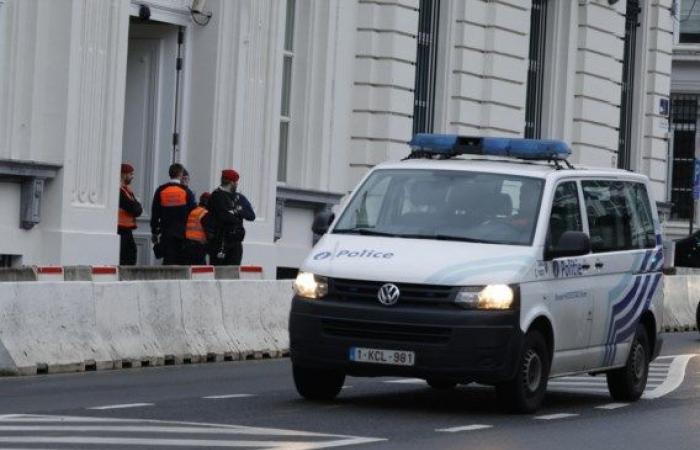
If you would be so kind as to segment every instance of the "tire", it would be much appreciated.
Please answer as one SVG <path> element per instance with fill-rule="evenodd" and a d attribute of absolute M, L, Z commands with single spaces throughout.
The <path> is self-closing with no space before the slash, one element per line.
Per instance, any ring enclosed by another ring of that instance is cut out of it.
<path fill-rule="evenodd" d="M 429 386 L 434 389 L 439 390 L 449 390 L 453 389 L 457 386 L 457 382 L 445 379 L 435 378 L 430 378 L 426 380 L 426 381 Z"/>
<path fill-rule="evenodd" d="M 627 361 L 626 365 L 621 368 L 612 370 L 606 373 L 608 389 L 612 398 L 618 401 L 635 401 L 639 399 L 643 393 L 646 386 L 649 371 L 650 351 L 649 341 L 646 330 L 642 324 L 638 324 Z"/>
<path fill-rule="evenodd" d="M 319 369 L 306 368 L 293 365 L 293 376 L 296 389 L 301 396 L 309 400 L 318 401 L 328 401 L 334 399 L 341 390 L 345 380 L 345 374 L 341 372 Z"/>
<path fill-rule="evenodd" d="M 540 407 L 545 395 L 549 375 L 551 360 L 546 342 L 541 333 L 537 331 L 531 331 L 526 334 L 522 351 L 518 361 L 517 372 L 514 379 L 496 386 L 497 394 L 503 406 L 508 410 L 514 413 L 525 414 L 533 413 Z"/>

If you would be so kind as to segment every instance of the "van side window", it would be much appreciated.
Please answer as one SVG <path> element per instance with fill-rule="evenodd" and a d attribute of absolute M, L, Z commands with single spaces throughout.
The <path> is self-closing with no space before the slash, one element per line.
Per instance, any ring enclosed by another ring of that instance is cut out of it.
<path fill-rule="evenodd" d="M 549 241 L 550 245 L 555 245 L 565 231 L 582 231 L 582 223 L 577 186 L 575 182 L 565 182 L 558 185 L 555 191 L 549 225 Z"/>
<path fill-rule="evenodd" d="M 582 182 L 585 203 L 589 223 L 592 252 L 620 251 L 638 248 L 633 243 L 633 214 L 627 185 L 629 184 L 619 181 L 588 180 Z"/>
<path fill-rule="evenodd" d="M 631 206 L 632 225 L 632 247 L 638 249 L 655 247 L 656 243 L 656 239 L 652 213 L 645 185 L 641 183 L 632 183 L 630 182 L 625 184 L 628 199 Z"/>

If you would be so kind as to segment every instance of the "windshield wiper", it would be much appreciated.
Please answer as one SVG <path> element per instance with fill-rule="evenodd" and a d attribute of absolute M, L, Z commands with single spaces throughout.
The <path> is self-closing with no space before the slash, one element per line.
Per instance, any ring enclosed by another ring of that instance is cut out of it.
<path fill-rule="evenodd" d="M 474 238 L 450 235 L 441 234 L 437 234 L 432 236 L 426 237 L 438 240 L 455 241 L 467 242 L 476 243 L 493 243 L 492 241 Z"/>
<path fill-rule="evenodd" d="M 383 232 L 368 228 L 350 228 L 346 229 L 334 229 L 331 233 L 346 234 L 354 234 L 367 235 L 380 236 L 395 237 L 399 235 L 393 233 Z"/>

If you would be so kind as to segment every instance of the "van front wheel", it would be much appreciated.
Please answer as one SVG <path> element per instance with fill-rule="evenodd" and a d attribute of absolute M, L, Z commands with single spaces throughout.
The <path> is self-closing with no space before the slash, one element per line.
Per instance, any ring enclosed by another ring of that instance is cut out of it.
<path fill-rule="evenodd" d="M 525 336 L 523 349 L 519 361 L 516 375 L 513 380 L 496 386 L 498 397 L 506 408 L 516 413 L 533 413 L 539 408 L 545 396 L 550 367 L 550 359 L 545 339 L 539 331 L 530 331 Z"/>
<path fill-rule="evenodd" d="M 306 368 L 293 365 L 293 376 L 296 389 L 301 396 L 309 400 L 320 401 L 326 401 L 334 399 L 341 390 L 345 380 L 345 373 L 330 370 Z"/>
<path fill-rule="evenodd" d="M 606 373 L 608 389 L 613 399 L 620 401 L 635 401 L 639 399 L 643 393 L 646 386 L 649 369 L 649 356 L 651 353 L 649 346 L 649 342 L 645 328 L 642 324 L 638 324 L 635 335 L 625 367 L 612 370 Z"/>

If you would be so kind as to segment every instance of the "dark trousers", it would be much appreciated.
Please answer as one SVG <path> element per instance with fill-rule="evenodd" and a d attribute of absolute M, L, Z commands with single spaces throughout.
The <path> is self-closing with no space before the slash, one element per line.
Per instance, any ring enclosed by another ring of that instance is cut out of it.
<path fill-rule="evenodd" d="M 163 256 L 163 265 L 186 265 L 187 263 L 183 248 L 185 240 L 184 239 L 170 236 L 162 236 L 161 241 Z"/>
<path fill-rule="evenodd" d="M 186 260 L 185 265 L 206 265 L 206 260 L 207 250 L 204 244 L 196 241 L 190 240 L 186 240 L 184 245 L 183 252 Z"/>
<path fill-rule="evenodd" d="M 228 265 L 239 266 L 241 262 L 243 250 L 242 242 L 233 242 L 224 249 L 224 257 L 220 258 L 218 255 L 220 251 L 221 247 L 217 246 L 210 247 L 209 251 L 210 259 L 210 264 L 217 266 L 224 266 Z"/>
<path fill-rule="evenodd" d="M 119 264 L 123 266 L 131 266 L 136 264 L 137 258 L 137 249 L 132 230 L 128 229 L 119 229 L 118 233 L 120 237 L 120 260 Z"/>

